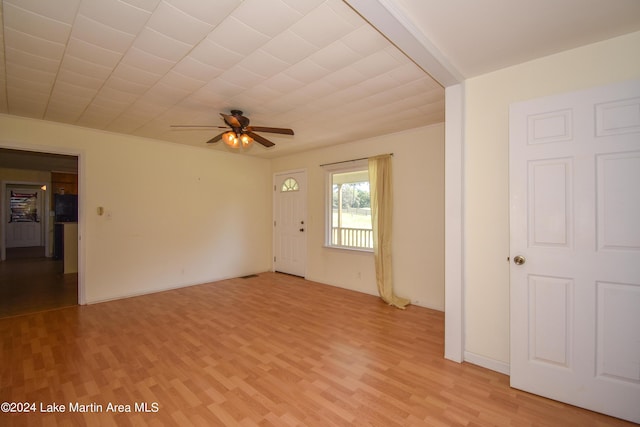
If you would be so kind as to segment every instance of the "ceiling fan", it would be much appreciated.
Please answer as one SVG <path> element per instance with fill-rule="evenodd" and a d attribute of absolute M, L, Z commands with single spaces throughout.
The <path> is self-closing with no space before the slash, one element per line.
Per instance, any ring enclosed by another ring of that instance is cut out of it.
<path fill-rule="evenodd" d="M 256 126 L 249 126 L 250 121 L 247 117 L 243 116 L 243 112 L 239 110 L 231 110 L 229 114 L 220 113 L 224 121 L 227 126 L 191 125 L 171 125 L 171 127 L 180 128 L 210 127 L 223 129 L 232 128 L 230 130 L 223 132 L 207 141 L 207 143 L 214 143 L 223 140 L 225 144 L 232 148 L 247 148 L 252 144 L 254 140 L 266 147 L 274 146 L 275 144 L 267 139 L 254 132 L 262 132 L 291 135 L 295 135 L 293 129 Z"/>

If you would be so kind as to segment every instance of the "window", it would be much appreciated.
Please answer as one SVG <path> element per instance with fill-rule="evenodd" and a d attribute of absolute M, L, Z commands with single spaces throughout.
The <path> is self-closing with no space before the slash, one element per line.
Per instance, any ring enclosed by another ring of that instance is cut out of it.
<path fill-rule="evenodd" d="M 347 167 L 333 168 L 327 171 L 327 221 L 326 242 L 327 246 L 371 251 L 373 247 L 373 240 L 368 169 L 367 160 L 354 163 Z"/>
<path fill-rule="evenodd" d="M 290 177 L 286 179 L 285 180 L 281 187 L 281 192 L 298 191 L 299 191 L 299 187 L 298 183 L 294 178 Z"/>

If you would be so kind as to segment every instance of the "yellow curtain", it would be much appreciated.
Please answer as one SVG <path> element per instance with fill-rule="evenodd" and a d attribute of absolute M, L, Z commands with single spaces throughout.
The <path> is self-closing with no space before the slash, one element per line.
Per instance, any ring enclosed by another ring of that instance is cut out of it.
<path fill-rule="evenodd" d="M 379 294 L 382 299 L 389 304 L 403 309 L 411 302 L 407 299 L 396 296 L 393 289 L 393 279 L 391 250 L 392 242 L 392 209 L 391 154 L 373 157 L 368 159 L 373 235 L 373 244 L 375 261 L 376 279 Z"/>

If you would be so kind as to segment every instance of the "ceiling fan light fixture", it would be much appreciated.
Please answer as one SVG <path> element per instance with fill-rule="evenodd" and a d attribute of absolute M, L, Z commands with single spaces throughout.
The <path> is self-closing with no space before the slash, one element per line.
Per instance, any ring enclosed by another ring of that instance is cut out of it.
<path fill-rule="evenodd" d="M 239 148 L 239 140 L 236 135 L 235 132 L 229 131 L 230 132 L 225 132 L 222 136 L 222 138 L 225 144 L 231 148 Z"/>
<path fill-rule="evenodd" d="M 254 141 L 250 136 L 244 133 L 238 134 L 234 131 L 225 132 L 222 136 L 223 141 L 229 148 L 236 149 L 246 149 L 250 148 Z"/>
<path fill-rule="evenodd" d="M 240 137 L 240 139 L 242 146 L 244 149 L 248 149 L 253 143 L 253 138 L 243 133 Z"/>

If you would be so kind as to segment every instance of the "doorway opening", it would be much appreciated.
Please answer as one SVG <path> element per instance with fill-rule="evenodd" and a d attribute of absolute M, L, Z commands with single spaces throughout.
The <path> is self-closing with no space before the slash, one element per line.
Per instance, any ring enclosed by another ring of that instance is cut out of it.
<path fill-rule="evenodd" d="M 0 148 L 0 200 L 2 204 L 0 211 L 0 318 L 77 305 L 79 301 L 78 270 L 78 218 L 77 211 L 78 177 L 78 156 L 65 155 Z M 65 203 L 67 217 L 61 216 L 60 195 L 64 201 L 76 200 L 71 208 Z"/>

